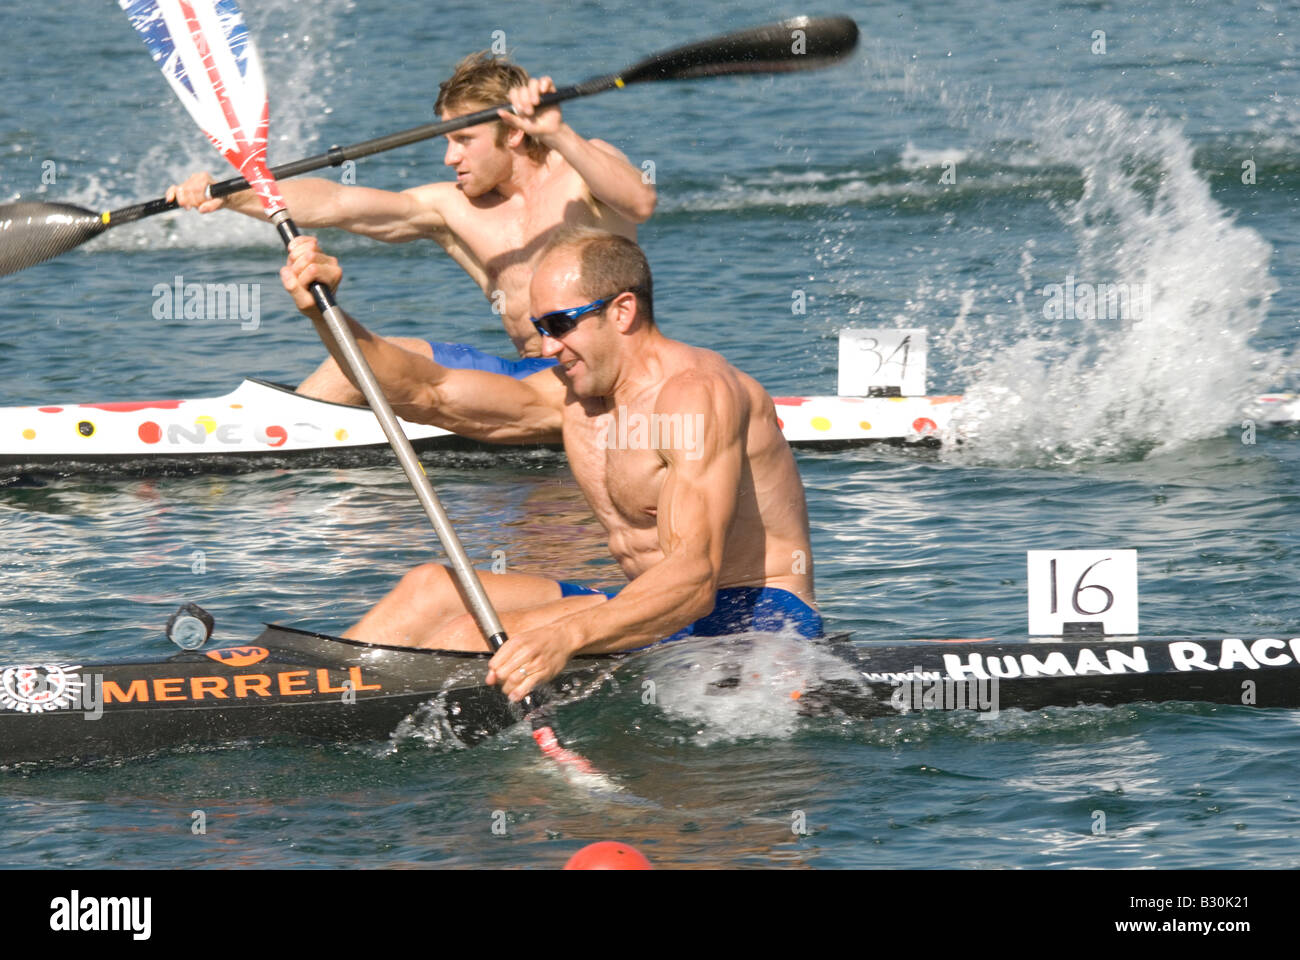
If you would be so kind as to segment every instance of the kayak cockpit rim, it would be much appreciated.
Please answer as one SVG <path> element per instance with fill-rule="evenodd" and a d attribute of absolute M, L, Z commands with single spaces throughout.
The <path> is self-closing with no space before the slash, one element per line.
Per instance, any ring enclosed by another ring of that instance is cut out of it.
<path fill-rule="evenodd" d="M 356 648 L 423 655 L 448 656 L 461 659 L 489 659 L 493 654 L 488 651 L 466 651 L 371 643 L 276 623 L 264 622 L 263 626 L 270 630 L 281 631 L 352 646 Z M 573 659 L 621 659 L 636 651 L 615 651 L 617 652 L 576 654 Z"/>

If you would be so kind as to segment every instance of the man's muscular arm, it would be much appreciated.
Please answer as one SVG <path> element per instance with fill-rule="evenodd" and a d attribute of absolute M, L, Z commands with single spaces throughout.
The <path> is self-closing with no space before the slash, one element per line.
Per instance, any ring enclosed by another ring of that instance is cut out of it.
<path fill-rule="evenodd" d="M 561 439 L 562 410 L 566 390 L 553 370 L 544 370 L 523 380 L 481 371 L 448 369 L 425 357 L 393 345 L 348 317 L 350 328 L 385 395 L 398 415 L 412 422 L 429 423 L 475 439 L 504 443 L 557 442 Z M 354 386 L 360 389 L 308 289 L 315 280 L 335 290 L 343 277 L 337 260 L 320 252 L 315 237 L 297 237 L 290 245 L 286 265 L 281 271 L 282 282 L 300 310 L 311 319 L 320 337 Z"/>
<path fill-rule="evenodd" d="M 583 179 L 594 199 L 608 207 L 621 217 L 635 224 L 647 221 L 653 213 L 657 203 L 655 188 L 644 182 L 641 171 L 633 167 L 624 154 L 611 144 L 598 139 L 586 140 L 566 125 L 555 137 L 553 145 Z"/>
<path fill-rule="evenodd" d="M 725 382 L 690 373 L 674 378 L 661 391 L 655 413 L 661 417 L 679 414 L 703 425 L 687 449 L 659 449 L 668 467 L 658 502 L 658 532 L 664 559 L 634 580 L 613 599 L 542 627 L 513 636 L 491 659 L 488 683 L 501 682 L 504 692 L 516 701 L 560 672 L 573 654 L 606 652 L 643 647 L 672 634 L 713 610 L 723 557 L 745 463 L 743 439 L 747 428 L 738 398 Z"/>
<path fill-rule="evenodd" d="M 397 193 L 365 187 L 345 186 L 328 179 L 310 178 L 280 182 L 280 190 L 297 223 L 307 228 L 339 228 L 384 242 L 401 243 L 433 235 L 446 226 L 440 206 L 442 194 L 456 188 L 451 184 L 430 184 Z M 257 219 L 266 218 L 260 202 L 251 191 L 242 191 L 225 198 L 206 199 L 204 192 L 213 179 L 207 172 L 198 172 L 180 185 L 168 188 L 167 199 L 175 199 L 182 207 L 196 208 L 203 214 L 227 208 Z"/>
<path fill-rule="evenodd" d="M 550 77 L 532 78 L 528 84 L 508 91 L 515 112 L 500 111 L 499 115 L 507 125 L 523 131 L 559 153 L 582 178 L 593 198 L 633 224 L 645 222 L 653 213 L 657 200 L 655 188 L 644 180 L 640 171 L 633 167 L 622 152 L 607 142 L 585 139 L 563 122 L 560 108 L 555 106 L 536 111 L 541 96 L 556 89 Z"/>
<path fill-rule="evenodd" d="M 690 373 L 673 378 L 662 390 L 655 408 L 661 424 L 672 423 L 667 418 L 680 413 L 682 430 L 663 430 L 679 449 L 661 447 L 667 467 L 658 502 L 657 525 L 663 559 L 624 588 L 613 600 L 575 617 L 575 652 L 602 652 L 646 646 L 709 614 L 714 605 L 723 555 L 736 504 L 744 463 L 743 437 L 746 429 L 736 397 L 724 381 Z M 689 445 L 682 442 L 687 435 L 694 438 Z"/>

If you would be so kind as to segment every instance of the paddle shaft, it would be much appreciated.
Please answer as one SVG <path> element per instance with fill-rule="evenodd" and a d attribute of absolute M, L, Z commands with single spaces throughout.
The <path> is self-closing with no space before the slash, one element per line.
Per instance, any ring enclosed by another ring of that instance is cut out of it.
<path fill-rule="evenodd" d="M 797 18 L 717 37 L 654 54 L 618 73 L 598 76 L 541 96 L 539 106 L 549 106 L 632 84 L 739 73 L 773 73 L 817 68 L 840 60 L 855 48 L 859 30 L 847 17 Z M 449 120 L 419 126 L 345 147 L 333 147 L 328 152 L 271 168 L 270 173 L 277 181 L 425 140 L 468 127 L 499 120 L 499 110 L 514 111 L 508 102 Z M 176 202 L 158 199 L 104 214 L 105 224 L 127 223 L 177 208 Z M 246 179 L 241 177 L 210 184 L 206 195 L 218 199 L 250 188 Z"/>
<path fill-rule="evenodd" d="M 739 74 L 767 74 L 817 69 L 842 60 L 857 46 L 858 28 L 849 17 L 795 18 L 716 37 L 657 53 L 615 74 L 602 75 L 545 95 L 541 100 L 542 107 L 632 84 Z M 25 202 L 0 205 L 0 276 L 8 275 L 69 251 L 112 227 L 177 209 L 179 204 L 161 198 L 100 213 L 68 204 Z M 498 119 L 498 111 L 513 109 L 506 103 L 447 121 L 423 125 L 275 167 L 269 173 L 276 178 L 291 177 Z M 156 16 L 160 0 L 119 0 L 148 44 L 152 55 L 204 132 L 214 121 L 194 96 L 193 77 L 187 79 L 175 70 L 174 50 L 159 39 L 167 36 Z M 220 198 L 251 187 L 242 176 L 210 185 L 207 196 Z M 194 64 L 197 71 L 220 70 L 213 59 Z M 236 89 L 246 85 L 242 74 L 226 78 Z M 246 116 L 240 121 L 252 128 L 258 124 L 255 116 Z M 192 16 L 193 6 L 181 5 L 182 16 Z M 254 71 L 261 85 L 261 70 Z"/>
<path fill-rule="evenodd" d="M 344 147 L 334 147 L 324 153 L 270 168 L 270 173 L 277 181 L 386 151 L 430 139 L 468 127 L 499 120 L 498 110 L 514 111 L 508 103 L 444 121 L 422 125 Z M 144 218 L 177 209 L 179 203 L 161 198 L 111 211 L 106 216 L 109 227 L 134 222 Z M 617 87 L 617 77 L 609 75 L 542 95 L 541 106 L 548 106 Z M 220 198 L 249 189 L 249 182 L 241 176 L 210 184 L 207 191 L 209 198 Z"/>
<path fill-rule="evenodd" d="M 468 556 L 423 468 L 381 389 L 351 330 L 346 317 L 328 288 L 314 281 L 309 288 L 330 332 L 371 409 L 374 413 L 446 552 L 458 584 L 467 599 L 468 606 L 482 634 L 495 653 L 506 641 L 505 631 Z M 302 235 L 287 211 L 282 210 L 271 218 L 287 248 L 293 239 Z M 535 709 L 531 697 L 526 697 L 523 702 L 527 710 Z"/>

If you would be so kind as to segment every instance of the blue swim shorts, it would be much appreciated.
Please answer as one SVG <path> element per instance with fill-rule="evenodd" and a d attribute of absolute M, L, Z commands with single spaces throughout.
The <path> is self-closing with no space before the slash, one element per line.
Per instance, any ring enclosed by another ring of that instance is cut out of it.
<path fill-rule="evenodd" d="M 811 639 L 822 636 L 823 628 L 821 616 L 794 593 L 777 588 L 740 587 L 718 590 L 714 611 L 660 642 L 669 642 L 686 638 L 720 636 L 745 632 L 777 632 L 792 626 L 800 636 Z M 560 581 L 561 597 L 604 593 L 611 598 L 616 595 L 579 584 Z"/>
<path fill-rule="evenodd" d="M 509 360 L 489 354 L 464 344 L 446 343 L 429 341 L 435 362 L 448 368 L 481 370 L 520 379 L 556 365 L 558 361 L 552 358 L 533 357 Z"/>

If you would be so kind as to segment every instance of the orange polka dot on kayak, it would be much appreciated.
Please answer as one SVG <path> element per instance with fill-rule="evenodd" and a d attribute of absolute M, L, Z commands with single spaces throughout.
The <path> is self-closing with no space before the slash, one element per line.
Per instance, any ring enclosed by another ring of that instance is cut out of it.
<path fill-rule="evenodd" d="M 28 428 L 23 430 L 22 435 L 24 439 L 30 440 L 35 438 L 36 433 L 32 428 Z"/>
<path fill-rule="evenodd" d="M 932 433 L 937 432 L 938 428 L 935 422 L 928 418 L 922 417 L 915 420 L 912 425 L 913 429 L 919 433 Z"/>
<path fill-rule="evenodd" d="M 831 428 L 831 424 L 830 420 L 824 417 L 818 416 L 811 419 L 811 426 L 815 429 L 821 431 L 826 431 Z"/>
<path fill-rule="evenodd" d="M 152 421 L 144 421 L 138 428 L 137 432 L 141 441 L 147 444 L 153 444 L 157 443 L 161 440 L 162 432 L 159 424 Z"/>
<path fill-rule="evenodd" d="M 48 413 L 57 413 L 62 412 L 63 408 L 61 407 L 54 406 L 52 407 L 42 407 L 38 408 L 39 412 Z"/>
<path fill-rule="evenodd" d="M 784 430 L 784 423 L 782 419 L 778 417 L 777 420 L 779 429 Z"/>

